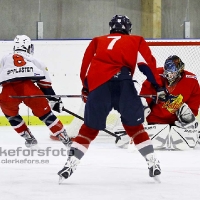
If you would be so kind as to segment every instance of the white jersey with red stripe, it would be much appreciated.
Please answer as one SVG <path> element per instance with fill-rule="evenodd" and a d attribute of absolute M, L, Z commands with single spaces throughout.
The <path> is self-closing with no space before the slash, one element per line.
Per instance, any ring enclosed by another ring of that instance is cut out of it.
<path fill-rule="evenodd" d="M 30 54 L 26 52 L 20 51 L 15 51 L 14 53 L 10 53 L 6 55 L 1 59 L 0 66 L 0 84 L 17 80 L 31 79 L 32 80 L 42 80 L 43 84 L 51 85 L 51 80 L 46 66 L 40 61 L 35 58 Z"/>

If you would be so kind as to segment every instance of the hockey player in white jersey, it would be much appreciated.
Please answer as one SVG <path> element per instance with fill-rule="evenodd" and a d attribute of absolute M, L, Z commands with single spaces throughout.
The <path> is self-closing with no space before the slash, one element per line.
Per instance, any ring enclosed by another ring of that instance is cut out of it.
<path fill-rule="evenodd" d="M 31 40 L 28 36 L 24 35 L 17 35 L 14 40 L 13 52 L 6 55 L 1 59 L 0 66 L 0 84 L 2 87 L 2 91 L 0 94 L 0 106 L 5 116 L 8 120 L 10 124 L 19 135 L 25 139 L 25 145 L 28 147 L 33 147 L 37 145 L 37 141 L 33 135 L 23 119 L 19 113 L 19 106 L 22 102 L 31 109 L 34 115 L 38 117 L 42 121 L 43 121 L 53 134 L 53 135 L 58 137 L 66 146 L 70 145 L 71 141 L 66 132 L 61 122 L 55 115 L 52 111 L 62 112 L 63 104 L 60 98 L 51 98 L 48 99 L 44 98 L 12 98 L 9 96 L 18 96 L 41 95 L 54 95 L 55 93 L 51 85 L 51 81 L 49 76 L 47 67 L 40 61 L 33 57 L 34 50 L 34 46 Z"/>

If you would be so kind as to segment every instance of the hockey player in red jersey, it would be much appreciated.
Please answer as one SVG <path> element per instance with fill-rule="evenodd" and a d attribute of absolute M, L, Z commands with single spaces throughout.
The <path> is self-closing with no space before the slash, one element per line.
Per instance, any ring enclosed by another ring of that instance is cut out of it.
<path fill-rule="evenodd" d="M 33 148 L 37 145 L 37 141 L 27 126 L 25 122 L 19 113 L 19 106 L 22 102 L 31 109 L 34 115 L 38 117 L 42 121 L 46 124 L 46 126 L 50 129 L 54 136 L 57 136 L 67 147 L 71 142 L 60 120 L 55 116 L 51 110 L 51 107 L 54 111 L 61 112 L 62 110 L 63 104 L 61 100 L 53 97 L 49 98 L 49 102 L 46 98 L 26 98 L 20 99 L 10 98 L 10 96 L 18 96 L 41 95 L 54 95 L 55 93 L 51 85 L 51 81 L 46 67 L 42 62 L 33 57 L 34 47 L 31 40 L 28 36 L 24 35 L 17 35 L 14 40 L 14 45 L 13 52 L 6 55 L 1 59 L 0 66 L 0 84 L 2 87 L 2 91 L 0 94 L 0 106 L 5 116 L 8 120 L 11 125 L 18 134 L 25 139 L 25 146 Z M 50 108 L 49 103 L 51 106 Z"/>
<path fill-rule="evenodd" d="M 68 178 L 73 173 L 81 159 L 86 152 L 90 144 L 95 138 L 98 135 L 99 131 L 104 129 L 106 125 L 106 119 L 109 113 L 113 108 L 121 114 L 121 120 L 123 125 L 129 136 L 134 138 L 134 142 L 138 150 L 147 162 L 149 170 L 150 177 L 158 178 L 161 173 L 159 162 L 155 156 L 153 147 L 150 139 L 142 124 L 144 120 L 143 110 L 143 106 L 132 81 L 132 77 L 134 73 L 136 65 L 138 66 L 139 70 L 147 76 L 147 78 L 152 84 L 157 92 L 158 98 L 165 98 L 165 94 L 164 89 L 160 87 L 162 83 L 156 69 L 156 61 L 143 37 L 139 36 L 130 35 L 132 24 L 127 16 L 117 15 L 111 19 L 109 24 L 110 28 L 110 34 L 93 38 L 86 50 L 82 62 L 80 76 L 83 86 L 82 92 L 84 101 L 86 102 L 84 117 L 84 123 L 81 127 L 78 135 L 73 141 L 67 162 L 62 170 L 57 173 L 61 179 Z"/>
<path fill-rule="evenodd" d="M 180 58 L 176 55 L 172 55 L 167 58 L 164 64 L 164 68 L 162 67 L 158 68 L 157 70 L 161 78 L 163 87 L 166 87 L 169 93 L 165 101 L 161 101 L 156 104 L 152 98 L 146 98 L 148 104 L 152 112 L 147 116 L 146 120 L 147 120 L 148 124 L 165 124 L 176 125 L 183 128 L 196 128 L 198 124 L 197 120 L 194 117 L 198 115 L 198 111 L 200 104 L 200 87 L 196 75 L 188 71 L 184 70 L 184 64 Z M 146 80 L 143 84 L 141 90 L 140 94 L 156 94 L 155 90 L 149 81 Z"/>

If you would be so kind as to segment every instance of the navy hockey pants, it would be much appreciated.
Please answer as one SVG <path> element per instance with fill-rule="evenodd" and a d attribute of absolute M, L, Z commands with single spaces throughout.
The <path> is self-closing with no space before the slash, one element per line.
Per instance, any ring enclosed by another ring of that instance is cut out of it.
<path fill-rule="evenodd" d="M 89 93 L 88 99 L 86 103 L 84 117 L 84 121 L 85 125 L 94 129 L 101 130 L 105 129 L 106 125 L 106 120 L 109 113 L 113 108 L 118 111 L 121 115 L 121 120 L 124 125 L 133 126 L 139 125 L 144 122 L 144 115 L 143 106 L 134 84 L 130 75 L 125 75 L 121 74 L 118 76 L 114 77 L 107 82 L 101 85 L 97 88 Z"/>

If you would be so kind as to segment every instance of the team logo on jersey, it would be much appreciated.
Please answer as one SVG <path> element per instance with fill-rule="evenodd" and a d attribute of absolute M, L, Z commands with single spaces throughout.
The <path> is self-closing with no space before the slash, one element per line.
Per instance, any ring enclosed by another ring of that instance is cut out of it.
<path fill-rule="evenodd" d="M 194 75 L 186 75 L 186 78 L 192 78 L 196 79 L 198 78 Z"/>
<path fill-rule="evenodd" d="M 163 104 L 163 108 L 166 108 L 170 113 L 175 114 L 176 111 L 180 108 L 183 103 L 183 96 L 180 94 L 176 96 L 171 94 L 168 96 L 168 100 Z"/>

